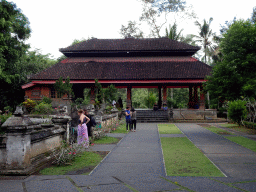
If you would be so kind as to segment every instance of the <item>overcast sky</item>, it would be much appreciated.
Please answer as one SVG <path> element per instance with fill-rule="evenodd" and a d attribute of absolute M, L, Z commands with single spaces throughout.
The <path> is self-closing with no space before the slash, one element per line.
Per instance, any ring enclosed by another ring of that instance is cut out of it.
<path fill-rule="evenodd" d="M 26 42 L 30 43 L 32 49 L 36 48 L 41 49 L 43 54 L 51 53 L 54 59 L 62 55 L 59 51 L 59 48 L 63 48 L 68 46 L 72 43 L 74 39 L 79 39 L 91 37 L 95 37 L 101 39 L 121 38 L 119 31 L 122 24 L 126 25 L 129 20 L 137 20 L 141 14 L 142 7 L 139 1 L 135 0 L 51 0 L 12 0 L 29 20 L 32 31 L 30 39 Z M 220 25 L 224 25 L 225 21 L 231 21 L 235 17 L 238 19 L 247 19 L 251 17 L 252 11 L 256 4 L 256 0 L 217 0 L 213 1 L 205 0 L 187 0 L 187 4 L 193 6 L 193 9 L 197 16 L 197 20 L 201 23 L 203 19 L 209 20 L 210 17 L 213 17 L 213 21 L 211 25 L 212 31 L 219 33 Z M 183 22 L 178 21 L 178 26 L 184 29 L 183 34 L 197 34 L 198 30 L 194 24 L 195 20 L 188 19 L 181 21 Z M 168 19 L 168 23 L 172 24 L 173 19 L 170 15 Z M 142 27 L 145 32 L 149 30 L 144 26 L 142 26 Z M 163 35 L 164 33 L 164 29 L 162 29 Z"/>

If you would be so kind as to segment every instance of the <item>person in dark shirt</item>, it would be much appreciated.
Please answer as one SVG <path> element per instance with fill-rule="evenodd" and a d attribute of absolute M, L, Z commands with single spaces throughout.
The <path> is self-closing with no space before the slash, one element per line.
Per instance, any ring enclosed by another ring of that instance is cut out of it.
<path fill-rule="evenodd" d="M 91 119 L 92 117 L 91 116 L 86 109 L 83 109 L 83 111 L 84 115 L 88 117 L 90 120 L 88 124 L 87 123 L 88 132 L 88 136 L 91 137 L 92 137 L 92 123 Z"/>
<path fill-rule="evenodd" d="M 126 129 L 128 132 L 128 126 L 130 131 L 131 129 L 131 113 L 129 109 L 129 107 L 126 107 L 125 113 L 126 119 Z"/>

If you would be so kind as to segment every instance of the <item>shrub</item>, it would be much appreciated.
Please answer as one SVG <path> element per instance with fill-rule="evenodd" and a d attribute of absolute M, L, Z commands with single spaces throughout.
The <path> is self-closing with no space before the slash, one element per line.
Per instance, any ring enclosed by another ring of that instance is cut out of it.
<path fill-rule="evenodd" d="M 34 113 L 37 114 L 48 114 L 52 113 L 53 109 L 52 110 L 52 106 L 53 105 L 49 104 L 43 102 L 35 106 L 35 110 Z"/>
<path fill-rule="evenodd" d="M 6 106 L 5 108 L 4 106 L 4 111 L 7 112 L 12 112 L 13 111 L 12 107 L 8 106 Z"/>
<path fill-rule="evenodd" d="M 232 101 L 228 103 L 228 117 L 233 121 L 239 124 L 240 126 L 243 119 L 245 119 L 247 114 L 246 105 L 246 101 L 238 100 L 234 100 L 236 101 Z"/>
<path fill-rule="evenodd" d="M 36 102 L 30 99 L 28 99 L 24 102 L 23 103 L 23 104 L 26 108 L 29 114 L 35 107 L 36 105 Z"/>
<path fill-rule="evenodd" d="M 10 113 L 6 114 L 0 115 L 0 133 L 1 135 L 2 131 L 1 127 L 4 122 L 10 117 L 13 115 Z"/>
<path fill-rule="evenodd" d="M 145 105 L 150 108 L 154 108 L 153 107 L 156 101 L 156 97 L 153 93 L 149 93 L 149 96 L 144 98 L 145 102 Z"/>
<path fill-rule="evenodd" d="M 52 103 L 52 99 L 47 97 L 43 97 L 42 102 L 47 104 L 51 104 Z"/>
<path fill-rule="evenodd" d="M 256 123 L 245 121 L 243 121 L 244 126 L 251 129 L 256 129 Z"/>

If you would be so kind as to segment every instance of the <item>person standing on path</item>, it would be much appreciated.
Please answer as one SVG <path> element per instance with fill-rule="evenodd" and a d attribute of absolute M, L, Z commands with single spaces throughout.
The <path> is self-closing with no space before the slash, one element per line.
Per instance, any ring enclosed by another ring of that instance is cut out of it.
<path fill-rule="evenodd" d="M 84 115 L 88 117 L 90 119 L 89 123 L 85 124 L 87 125 L 88 136 L 91 137 L 92 137 L 92 123 L 91 119 L 92 117 L 91 116 L 86 109 L 83 109 L 83 111 Z"/>
<path fill-rule="evenodd" d="M 89 142 L 87 126 L 86 124 L 91 120 L 88 117 L 83 114 L 83 110 L 81 109 L 78 110 L 78 115 L 80 116 L 79 119 L 79 123 L 77 133 L 77 141 L 78 145 L 82 145 L 86 148 L 90 147 L 89 146 Z"/>
<path fill-rule="evenodd" d="M 136 112 L 134 108 L 132 108 L 131 111 L 131 130 L 135 132 L 136 132 Z"/>
<path fill-rule="evenodd" d="M 130 131 L 131 129 L 131 113 L 128 106 L 127 108 L 126 106 L 125 116 L 126 114 L 126 129 L 128 132 L 128 126 Z"/>

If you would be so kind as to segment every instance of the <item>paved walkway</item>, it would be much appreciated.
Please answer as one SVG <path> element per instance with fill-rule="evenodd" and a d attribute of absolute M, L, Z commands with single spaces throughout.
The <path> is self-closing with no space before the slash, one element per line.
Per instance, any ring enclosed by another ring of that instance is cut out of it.
<path fill-rule="evenodd" d="M 195 124 L 181 124 L 176 124 L 191 141 L 204 152 L 207 157 L 214 162 L 227 177 L 212 178 L 200 177 L 178 177 L 166 176 L 163 161 L 161 146 L 156 124 L 138 124 L 138 128 L 137 132 L 128 134 L 116 145 L 108 145 L 100 147 L 96 146 L 91 149 L 96 150 L 112 150 L 93 172 L 89 175 L 44 176 L 31 176 L 23 180 L 0 180 L 0 192 L 41 192 L 46 191 L 50 192 L 75 191 L 135 191 L 145 192 L 158 191 L 195 191 L 200 192 L 223 191 L 227 192 L 240 191 L 256 191 L 256 153 L 242 147 Z M 180 135 L 167 135 L 177 137 Z"/>

